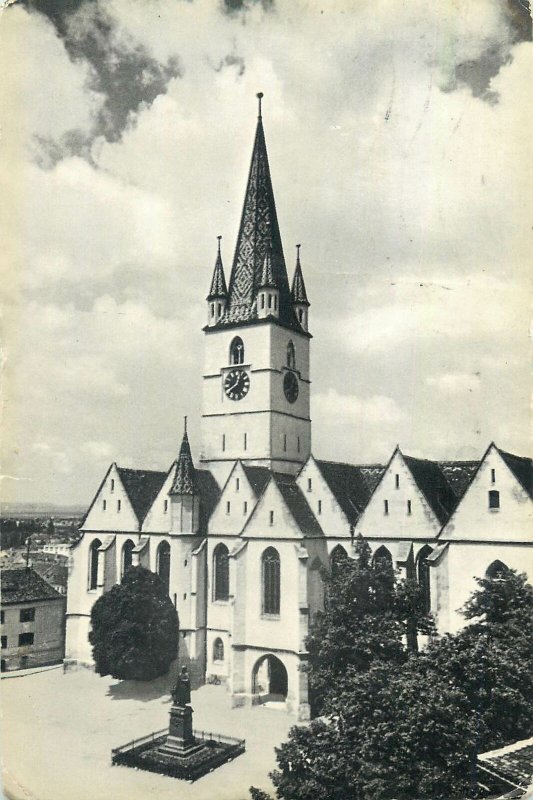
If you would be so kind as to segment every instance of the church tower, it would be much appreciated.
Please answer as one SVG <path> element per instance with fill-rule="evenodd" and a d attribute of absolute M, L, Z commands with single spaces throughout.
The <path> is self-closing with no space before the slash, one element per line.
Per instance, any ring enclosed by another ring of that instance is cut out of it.
<path fill-rule="evenodd" d="M 258 121 L 242 215 L 228 289 L 226 284 L 219 247 L 210 291 L 208 297 L 208 323 L 205 329 L 205 366 L 203 379 L 202 462 L 222 481 L 236 459 L 284 473 L 296 473 L 309 457 L 311 444 L 308 307 L 298 249 L 292 292 L 289 283 L 276 212 L 262 120 L 260 92 Z"/>

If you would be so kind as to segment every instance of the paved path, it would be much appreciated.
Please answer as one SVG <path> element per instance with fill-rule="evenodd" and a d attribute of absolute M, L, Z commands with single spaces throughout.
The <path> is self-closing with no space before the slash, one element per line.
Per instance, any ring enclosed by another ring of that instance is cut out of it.
<path fill-rule="evenodd" d="M 1 681 L 2 725 L 2 752 L 5 796 L 25 800 L 143 800 L 249 800 L 249 785 L 272 789 L 267 773 L 275 767 L 274 747 L 284 741 L 294 718 L 279 710 L 258 707 L 251 709 L 230 709 L 229 697 L 223 686 L 205 686 L 192 693 L 195 728 L 216 731 L 247 740 L 247 752 L 193 784 L 124 767 L 112 767 L 110 761 L 111 748 L 166 726 L 170 704 L 167 679 L 148 683 L 118 682 L 82 669 L 64 674 L 56 669 L 35 673 L 19 680 Z"/>

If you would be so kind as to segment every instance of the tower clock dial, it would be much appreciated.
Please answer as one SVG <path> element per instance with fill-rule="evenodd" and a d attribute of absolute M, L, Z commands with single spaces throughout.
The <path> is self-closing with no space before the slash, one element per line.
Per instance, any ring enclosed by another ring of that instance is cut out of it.
<path fill-rule="evenodd" d="M 250 378 L 244 369 L 233 369 L 227 373 L 224 379 L 224 389 L 225 393 L 229 399 L 237 401 L 242 399 L 248 393 L 250 386 Z"/>
<path fill-rule="evenodd" d="M 297 398 L 299 393 L 299 389 L 298 380 L 294 372 L 286 372 L 284 377 L 283 386 L 285 396 L 289 403 L 294 403 Z"/>

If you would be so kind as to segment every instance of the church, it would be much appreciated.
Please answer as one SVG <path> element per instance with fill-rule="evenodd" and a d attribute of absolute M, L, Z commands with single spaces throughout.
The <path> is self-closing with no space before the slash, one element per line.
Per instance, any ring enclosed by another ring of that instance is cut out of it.
<path fill-rule="evenodd" d="M 311 453 L 310 380 L 311 321 L 299 246 L 290 282 L 277 217 L 259 98 L 259 113 L 235 256 L 227 282 L 219 245 L 207 301 L 204 353 L 201 456 L 194 465 L 185 424 L 179 456 L 164 472 L 110 466 L 83 520 L 80 540 L 72 547 L 67 598 L 66 665 L 93 663 L 88 638 L 91 608 L 98 597 L 118 582 L 129 565 L 141 565 L 161 575 L 179 615 L 181 664 L 187 664 L 195 682 L 224 682 L 235 706 L 278 701 L 301 720 L 309 717 L 305 643 L 310 623 L 323 604 L 322 570 L 341 558 L 353 555 L 356 536 L 362 533 L 376 557 L 388 559 L 401 576 L 417 578 L 440 632 L 455 631 L 464 623 L 458 611 L 476 586 L 475 576 L 496 575 L 510 568 L 533 576 L 532 459 L 508 453 L 493 443 L 476 461 L 444 461 L 413 458 L 396 448 L 387 464 L 349 464 L 316 459 Z"/>

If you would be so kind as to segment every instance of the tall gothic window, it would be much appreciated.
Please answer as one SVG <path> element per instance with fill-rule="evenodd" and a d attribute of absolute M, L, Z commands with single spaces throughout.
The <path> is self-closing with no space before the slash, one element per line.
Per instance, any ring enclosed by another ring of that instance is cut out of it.
<path fill-rule="evenodd" d="M 242 339 L 239 337 L 235 337 L 232 341 L 230 347 L 230 364 L 244 364 L 244 347 Z"/>
<path fill-rule="evenodd" d="M 373 560 L 376 565 L 388 566 L 392 569 L 393 565 L 393 561 L 392 556 L 389 550 L 384 546 L 380 546 L 376 551 L 374 555 Z"/>
<path fill-rule="evenodd" d="M 213 661 L 224 661 L 224 645 L 222 639 L 216 638 L 213 644 Z"/>
<path fill-rule="evenodd" d="M 331 573 L 333 577 L 339 574 L 342 568 L 343 563 L 345 562 L 348 557 L 347 553 L 345 549 L 342 545 L 337 545 L 333 550 L 330 556 L 330 563 Z"/>
<path fill-rule="evenodd" d="M 287 348 L 287 366 L 291 369 L 295 369 L 295 350 L 293 342 L 289 341 Z"/>
<path fill-rule="evenodd" d="M 124 544 L 122 550 L 122 557 L 121 574 L 124 575 L 127 569 L 132 566 L 134 543 L 130 538 Z"/>
<path fill-rule="evenodd" d="M 428 614 L 431 608 L 430 583 L 430 567 L 427 560 L 432 552 L 432 548 L 428 545 L 425 545 L 420 551 L 417 558 L 417 574 L 418 582 L 422 595 L 423 610 Z"/>
<path fill-rule="evenodd" d="M 270 547 L 264 551 L 262 558 L 262 610 L 264 614 L 274 614 L 278 615 L 280 612 L 280 558 L 278 553 L 274 548 Z"/>
<path fill-rule="evenodd" d="M 94 539 L 90 545 L 89 556 L 89 589 L 93 590 L 97 588 L 98 576 L 99 549 L 102 543 L 99 539 Z"/>
<path fill-rule="evenodd" d="M 167 592 L 169 591 L 170 567 L 170 545 L 164 541 L 159 546 L 157 552 L 157 573 L 163 582 Z"/>
<path fill-rule="evenodd" d="M 215 548 L 213 556 L 214 579 L 213 583 L 214 589 L 213 600 L 220 600 L 224 601 L 228 600 L 229 594 L 229 552 L 227 547 L 220 542 Z"/>

